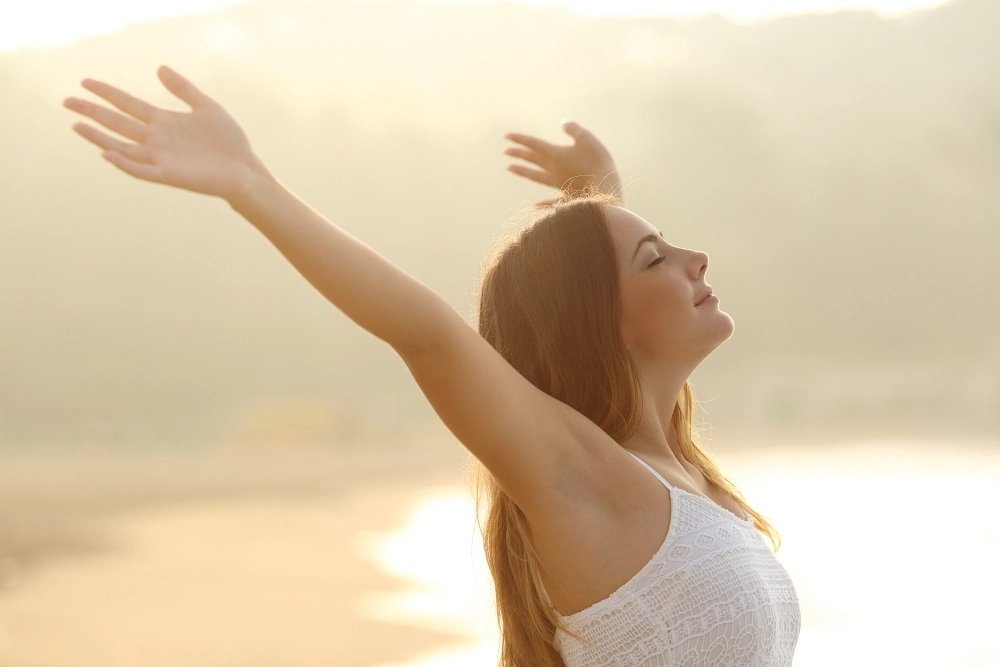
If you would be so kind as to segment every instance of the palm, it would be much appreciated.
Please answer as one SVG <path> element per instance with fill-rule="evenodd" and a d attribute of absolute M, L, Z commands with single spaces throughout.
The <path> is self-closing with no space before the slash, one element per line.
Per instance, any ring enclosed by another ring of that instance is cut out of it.
<path fill-rule="evenodd" d="M 226 196 L 238 189 L 244 171 L 245 157 L 251 154 L 249 143 L 242 129 L 220 105 L 213 105 L 185 113 L 165 111 L 156 115 L 150 124 L 145 145 L 149 152 L 151 163 L 162 167 L 165 184 L 208 194 Z"/>
<path fill-rule="evenodd" d="M 91 118 L 118 135 L 114 136 L 82 123 L 75 124 L 73 129 L 86 139 L 104 149 L 104 156 L 117 167 L 136 177 L 201 193 L 229 198 L 237 193 L 247 178 L 255 158 L 245 134 L 238 124 L 222 107 L 200 92 L 188 81 L 168 68 L 161 68 L 157 75 L 168 89 L 193 108 L 188 112 L 177 112 L 158 108 L 104 83 L 85 79 L 84 86 L 126 113 L 119 113 L 84 100 L 69 97 L 65 103 L 67 107 Z"/>

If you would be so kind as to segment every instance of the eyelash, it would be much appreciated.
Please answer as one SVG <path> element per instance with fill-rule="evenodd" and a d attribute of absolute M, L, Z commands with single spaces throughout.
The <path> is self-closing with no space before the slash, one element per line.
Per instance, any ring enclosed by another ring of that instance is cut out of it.
<path fill-rule="evenodd" d="M 665 256 L 660 256 L 650 264 L 647 266 L 651 267 L 665 260 Z"/>

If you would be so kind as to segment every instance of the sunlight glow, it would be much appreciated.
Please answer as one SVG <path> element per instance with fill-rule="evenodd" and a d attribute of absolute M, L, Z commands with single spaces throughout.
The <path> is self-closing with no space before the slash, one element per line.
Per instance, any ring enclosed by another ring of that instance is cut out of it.
<path fill-rule="evenodd" d="M 5 20 L 0 23 L 0 50 L 13 50 L 25 47 L 50 47 L 69 43 L 84 37 L 115 32 L 129 24 L 148 20 L 215 11 L 245 0 L 91 0 L 87 2 L 76 2 L 64 0 L 33 0 L 19 3 L 5 14 Z"/>
<path fill-rule="evenodd" d="M 466 640 L 459 644 L 421 657 L 404 665 L 382 664 L 377 667 L 457 667 L 496 663 L 499 639 L 492 599 L 492 583 L 479 537 L 474 528 L 474 505 L 465 489 L 447 489 L 426 498 L 417 505 L 406 526 L 397 533 L 369 533 L 360 539 L 357 548 L 363 558 L 374 561 L 377 567 L 386 574 L 408 581 L 411 587 L 401 593 L 369 593 L 361 602 L 361 613 L 366 617 L 390 623 L 411 625 L 465 636 Z"/>
<path fill-rule="evenodd" d="M 736 21 L 749 21 L 788 13 L 821 12 L 849 9 L 871 9 L 882 15 L 890 16 L 922 7 L 928 7 L 944 4 L 945 0 L 693 0 L 516 0 L 522 4 L 533 6 L 564 5 L 581 14 L 589 16 L 656 16 L 669 15 L 690 17 L 712 12 L 720 13 Z M 505 0 L 471 0 L 476 2 L 496 2 Z M 448 2 L 466 2 L 470 0 L 437 0 Z"/>
<path fill-rule="evenodd" d="M 34 0 L 17 4 L 16 8 L 5 13 L 5 20 L 0 23 L 0 51 L 32 47 L 45 48 L 69 43 L 88 36 L 112 33 L 132 23 L 161 18 L 216 11 L 230 5 L 240 4 L 249 0 L 94 0 L 84 3 L 61 0 Z M 710 12 L 718 12 L 736 21 L 748 21 L 787 13 L 869 8 L 885 16 L 944 4 L 944 0 L 608 0 L 515 0 L 530 6 L 564 5 L 581 14 L 589 16 L 609 15 L 626 16 L 661 15 L 694 16 Z M 495 2 L 512 0 L 410 0 L 414 1 L 461 2 Z M 337 2 L 346 0 L 311 0 L 315 2 Z M 382 0 L 353 0 L 358 2 Z"/>

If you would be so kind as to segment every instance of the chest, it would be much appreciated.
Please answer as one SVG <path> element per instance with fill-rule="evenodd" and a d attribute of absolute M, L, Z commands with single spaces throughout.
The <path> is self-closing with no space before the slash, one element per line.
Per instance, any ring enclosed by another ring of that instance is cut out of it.
<path fill-rule="evenodd" d="M 800 626 L 798 602 L 791 579 L 751 524 L 717 513 L 724 510 L 676 494 L 670 531 L 653 557 L 635 576 L 605 599 L 577 613 L 562 618 L 567 627 L 577 638 L 558 630 L 557 639 L 567 666 L 622 665 L 638 666 L 668 664 L 713 665 L 726 664 L 789 665 Z"/>
<path fill-rule="evenodd" d="M 677 486 L 665 486 L 640 469 L 635 491 L 635 500 L 630 511 L 609 512 L 580 510 L 572 506 L 551 513 L 544 524 L 533 526 L 533 542 L 542 567 L 542 580 L 552 603 L 559 612 L 568 615 L 583 609 L 606 597 L 635 575 L 648 562 L 670 535 L 677 537 L 688 530 L 692 515 L 707 510 L 711 519 L 730 521 L 739 526 L 750 527 L 748 534 L 757 537 L 751 523 L 739 518 L 743 510 L 726 496 L 725 504 Z"/>

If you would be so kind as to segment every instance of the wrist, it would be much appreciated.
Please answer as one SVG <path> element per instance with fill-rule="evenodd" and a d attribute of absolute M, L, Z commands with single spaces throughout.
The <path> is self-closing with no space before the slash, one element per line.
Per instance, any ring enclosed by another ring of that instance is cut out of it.
<path fill-rule="evenodd" d="M 260 206 L 270 196 L 274 193 L 275 187 L 279 185 L 277 181 L 257 157 L 253 156 L 251 161 L 248 165 L 242 183 L 230 194 L 224 198 L 234 210 L 245 217 Z"/>

